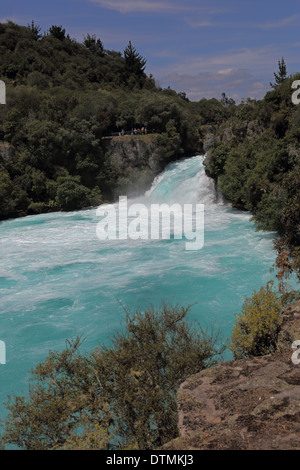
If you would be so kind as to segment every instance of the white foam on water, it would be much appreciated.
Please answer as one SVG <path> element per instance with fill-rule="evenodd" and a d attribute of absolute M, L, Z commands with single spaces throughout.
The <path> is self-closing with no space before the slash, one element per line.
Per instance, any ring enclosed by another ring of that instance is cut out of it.
<path fill-rule="evenodd" d="M 269 269 L 275 259 L 272 243 L 273 234 L 256 232 L 249 214 L 234 210 L 222 200 L 212 179 L 206 176 L 203 166 L 203 156 L 195 156 L 169 165 L 154 181 L 150 190 L 138 198 L 128 199 L 128 204 L 142 203 L 149 209 L 152 203 L 204 204 L 205 230 L 204 246 L 200 251 L 188 252 L 185 248 L 185 240 L 99 240 L 96 235 L 96 227 L 99 220 L 95 209 L 65 213 L 44 214 L 0 222 L 0 340 L 5 340 L 7 347 L 7 364 L 0 367 L 0 402 L 5 401 L 8 394 L 26 388 L 26 372 L 47 355 L 49 349 L 64 348 L 65 340 L 81 334 L 87 337 L 86 346 L 89 350 L 106 341 L 119 326 L 124 314 L 119 302 L 133 309 L 170 300 L 185 305 L 195 304 L 191 311 L 191 317 L 206 325 L 213 319 L 226 335 L 230 332 L 235 313 L 239 310 L 244 296 L 270 279 Z"/>

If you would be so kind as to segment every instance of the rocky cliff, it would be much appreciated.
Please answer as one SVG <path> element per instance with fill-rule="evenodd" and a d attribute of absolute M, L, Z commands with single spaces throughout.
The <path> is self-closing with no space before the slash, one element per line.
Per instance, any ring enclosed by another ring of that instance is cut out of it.
<path fill-rule="evenodd" d="M 139 136 L 119 136 L 105 139 L 105 145 L 108 158 L 111 166 L 114 170 L 117 180 L 114 197 L 126 194 L 129 196 L 137 194 L 151 186 L 152 181 L 157 174 L 162 171 L 166 163 L 162 151 L 157 144 L 155 135 L 143 135 Z"/>
<path fill-rule="evenodd" d="M 178 404 L 180 437 L 164 446 L 164 450 L 276 450 L 300 450 L 300 364 L 294 364 L 292 360 L 292 342 L 300 339 L 300 301 L 284 309 L 283 321 L 278 341 L 278 353 L 261 357 L 254 357 L 236 361 L 224 362 L 216 367 L 205 370 L 191 377 L 182 384 L 178 392 Z"/>

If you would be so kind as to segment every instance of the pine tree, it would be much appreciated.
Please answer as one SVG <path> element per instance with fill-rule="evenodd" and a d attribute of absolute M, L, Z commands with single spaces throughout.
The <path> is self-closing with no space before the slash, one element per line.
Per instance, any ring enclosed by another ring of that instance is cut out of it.
<path fill-rule="evenodd" d="M 40 34 L 41 30 L 41 27 L 35 24 L 34 20 L 32 20 L 31 24 L 28 24 L 28 30 L 29 28 L 32 34 L 33 39 L 37 41 L 40 39 L 41 39 L 42 35 Z"/>
<path fill-rule="evenodd" d="M 285 62 L 283 56 L 281 60 L 282 61 L 278 60 L 278 73 L 274 72 L 275 81 L 276 82 L 272 84 L 270 81 L 270 86 L 275 89 L 282 83 L 284 82 L 284 81 L 287 77 L 287 70 Z"/>
<path fill-rule="evenodd" d="M 145 76 L 144 72 L 146 64 L 146 59 L 145 59 L 139 54 L 138 54 L 136 50 L 132 45 L 131 41 L 130 40 L 128 45 L 124 51 L 125 64 L 127 72 L 132 73 L 138 76 Z"/>

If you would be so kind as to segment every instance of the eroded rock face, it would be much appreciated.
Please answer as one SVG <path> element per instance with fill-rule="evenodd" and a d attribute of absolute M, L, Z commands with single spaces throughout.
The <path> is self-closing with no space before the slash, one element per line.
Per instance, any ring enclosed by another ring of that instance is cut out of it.
<path fill-rule="evenodd" d="M 282 316 L 283 322 L 281 326 L 281 330 L 279 334 L 278 341 L 278 347 L 279 351 L 285 351 L 290 349 L 292 343 L 297 340 L 300 340 L 300 301 L 294 303 L 287 307 L 285 309 Z M 300 376 L 300 369 L 299 374 Z"/>
<path fill-rule="evenodd" d="M 224 129 L 221 141 L 225 143 L 230 143 L 234 138 L 234 134 L 232 128 L 227 128 L 225 129 Z"/>
<path fill-rule="evenodd" d="M 106 148 L 110 163 L 115 172 L 117 178 L 114 197 L 118 197 L 121 194 L 128 194 L 129 196 L 143 193 L 144 190 L 149 189 L 154 178 L 158 173 L 162 171 L 165 165 L 163 161 L 163 155 L 156 144 L 154 139 L 151 139 L 151 136 L 138 138 L 129 136 L 124 136 L 120 137 L 114 137 L 110 139 L 106 139 Z"/>
<path fill-rule="evenodd" d="M 255 137 L 260 135 L 264 132 L 264 128 L 262 124 L 259 121 L 255 120 L 256 121 L 252 121 L 248 122 L 247 127 L 247 137 L 249 140 L 253 140 Z"/>
<path fill-rule="evenodd" d="M 1 162 L 1 158 L 5 161 L 7 161 L 14 157 L 15 155 L 15 150 L 12 145 L 11 145 L 7 143 L 1 143 L 0 146 L 0 160 Z"/>
<path fill-rule="evenodd" d="M 211 133 L 206 135 L 203 144 L 203 149 L 204 153 L 207 153 L 210 149 L 214 145 L 216 141 L 216 135 Z"/>
<path fill-rule="evenodd" d="M 152 141 L 148 139 L 132 139 L 129 137 L 122 137 L 120 138 L 116 137 L 110 140 L 111 156 L 111 160 L 115 167 L 124 171 L 129 167 L 138 168 L 146 166 L 154 172 L 159 172 L 162 168 L 161 156 L 156 144 Z"/>
<path fill-rule="evenodd" d="M 164 446 L 165 450 L 177 449 L 186 450 L 198 449 L 229 450 L 257 450 L 281 450 L 300 449 L 300 366 L 293 363 L 291 358 L 293 351 L 291 344 L 296 339 L 300 339 L 300 301 L 287 308 L 284 313 L 279 352 L 266 356 L 226 362 L 215 367 L 203 371 L 191 377 L 181 385 L 178 394 L 179 420 L 179 427 L 181 437 Z"/>

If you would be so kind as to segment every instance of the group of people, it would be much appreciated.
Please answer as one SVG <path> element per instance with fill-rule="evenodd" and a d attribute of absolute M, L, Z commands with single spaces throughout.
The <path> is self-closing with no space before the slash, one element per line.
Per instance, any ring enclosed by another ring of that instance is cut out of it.
<path fill-rule="evenodd" d="M 140 128 L 136 129 L 137 128 L 132 129 L 131 133 L 132 135 L 136 135 L 147 134 L 147 129 L 144 127 L 143 126 L 140 130 Z"/>
<path fill-rule="evenodd" d="M 141 128 L 135 128 L 131 130 L 130 134 L 133 135 L 146 135 L 148 132 L 145 126 Z M 123 129 L 119 132 L 119 136 L 124 136 L 126 133 L 128 136 L 129 132 L 124 131 L 124 129 Z"/>

